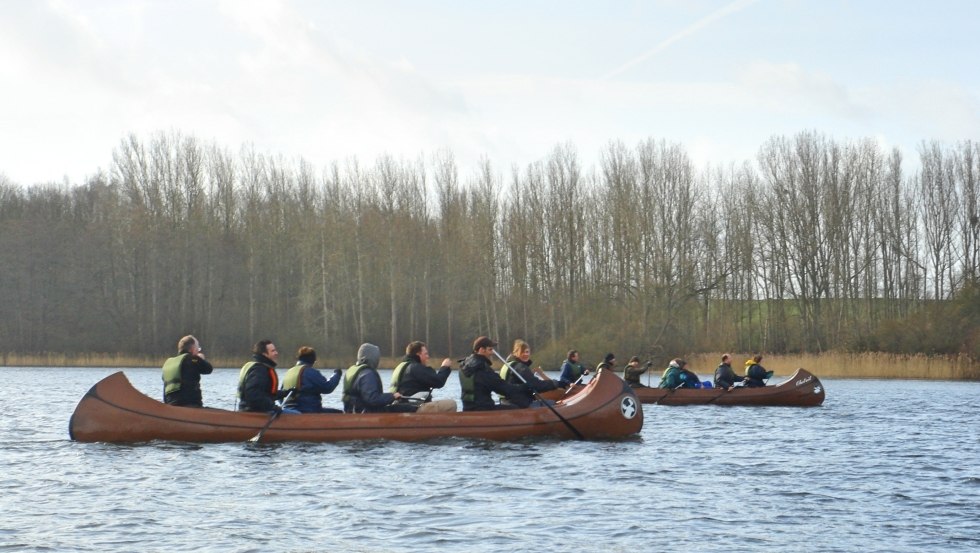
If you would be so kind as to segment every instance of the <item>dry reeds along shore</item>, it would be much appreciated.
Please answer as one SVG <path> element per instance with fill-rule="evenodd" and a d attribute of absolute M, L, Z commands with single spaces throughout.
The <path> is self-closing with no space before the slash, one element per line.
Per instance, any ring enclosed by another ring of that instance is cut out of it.
<path fill-rule="evenodd" d="M 954 356 L 900 355 L 885 353 L 850 353 L 829 352 L 818 354 L 765 354 L 762 364 L 776 376 L 788 376 L 801 366 L 822 378 L 859 378 L 957 380 L 980 380 L 980 364 L 965 355 Z M 33 354 L 1 353 L 0 366 L 77 367 L 108 367 L 112 368 L 161 367 L 164 359 L 159 357 L 126 355 L 114 353 L 95 353 L 77 354 L 47 353 Z M 720 361 L 721 353 L 701 353 L 684 355 L 693 370 L 700 375 L 711 375 Z M 208 358 L 215 367 L 239 368 L 248 359 L 242 358 Z M 745 362 L 753 353 L 732 352 L 732 366 L 740 374 Z M 345 368 L 350 364 L 325 360 L 319 366 Z M 651 381 L 665 368 L 666 364 L 662 367 L 652 366 Z M 393 367 L 399 360 L 385 360 L 390 362 L 381 366 Z M 552 369 L 557 370 L 558 361 Z"/>
<path fill-rule="evenodd" d="M 774 371 L 774 376 L 789 376 L 798 368 L 804 368 L 820 377 L 828 378 L 928 379 L 933 380 L 980 380 L 980 364 L 965 355 L 951 356 L 929 356 L 924 354 L 904 355 L 877 352 L 859 353 L 827 352 L 819 354 L 764 354 L 762 364 L 768 370 Z M 702 375 L 711 374 L 720 362 L 721 352 L 720 353 L 691 354 L 687 359 L 695 372 Z M 751 357 L 753 353 L 732 353 L 732 368 L 740 374 L 745 361 Z"/>

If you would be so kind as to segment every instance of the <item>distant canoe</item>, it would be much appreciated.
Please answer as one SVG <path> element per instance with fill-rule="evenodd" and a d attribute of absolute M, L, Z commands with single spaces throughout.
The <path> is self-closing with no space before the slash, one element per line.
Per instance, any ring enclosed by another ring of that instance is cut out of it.
<path fill-rule="evenodd" d="M 131 443 L 158 440 L 189 442 L 232 442 L 249 440 L 265 426 L 269 419 L 267 413 L 247 413 L 209 408 L 192 408 L 167 405 L 149 397 L 135 389 L 122 372 L 116 372 L 94 385 L 79 402 L 68 425 L 71 439 L 83 442 Z M 262 435 L 262 442 L 308 441 L 313 442 L 380 439 L 415 441 L 452 436 L 498 440 L 511 440 L 526 437 L 575 438 L 573 431 L 549 408 L 446 413 L 298 414 L 281 414 Z M 643 423 L 643 412 L 633 391 L 615 374 L 601 371 L 583 391 L 556 404 L 554 409 L 586 439 L 620 438 L 639 433 Z"/>
<path fill-rule="evenodd" d="M 825 398 L 824 387 L 817 377 L 804 369 L 800 368 L 790 377 L 777 385 L 753 388 L 737 386 L 730 391 L 718 388 L 706 388 L 696 389 L 682 388 L 673 390 L 654 387 L 634 388 L 635 393 L 642 403 L 649 403 L 663 405 L 698 405 L 703 404 L 726 405 L 781 406 L 793 406 L 808 407 L 821 405 Z"/>

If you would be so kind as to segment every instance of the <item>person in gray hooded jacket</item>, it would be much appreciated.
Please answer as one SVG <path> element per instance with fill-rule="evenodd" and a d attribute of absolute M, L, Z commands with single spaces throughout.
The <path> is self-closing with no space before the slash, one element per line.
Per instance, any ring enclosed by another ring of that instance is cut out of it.
<path fill-rule="evenodd" d="M 403 396 L 399 393 L 387 393 L 383 392 L 382 382 L 377 369 L 380 361 L 380 349 L 375 345 L 367 343 L 360 345 L 357 355 L 357 362 L 346 370 L 343 381 L 344 385 L 343 402 L 345 413 L 384 412 L 410 412 L 416 410 L 416 406 L 403 404 L 391 404 Z"/>

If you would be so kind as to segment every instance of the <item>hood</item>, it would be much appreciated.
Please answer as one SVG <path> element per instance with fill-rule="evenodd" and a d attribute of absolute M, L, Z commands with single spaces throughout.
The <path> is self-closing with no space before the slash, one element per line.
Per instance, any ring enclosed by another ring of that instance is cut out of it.
<path fill-rule="evenodd" d="M 380 349 L 375 344 L 365 343 L 360 346 L 357 355 L 357 364 L 365 364 L 374 369 L 378 368 L 380 360 Z"/>

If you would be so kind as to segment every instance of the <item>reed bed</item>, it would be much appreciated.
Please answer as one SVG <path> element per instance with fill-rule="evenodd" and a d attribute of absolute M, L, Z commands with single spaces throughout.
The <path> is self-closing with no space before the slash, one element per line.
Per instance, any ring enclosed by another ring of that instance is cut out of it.
<path fill-rule="evenodd" d="M 765 354 L 762 364 L 776 376 L 788 376 L 801 366 L 820 377 L 829 378 L 914 379 L 943 380 L 980 380 L 980 364 L 967 356 L 932 356 L 923 354 L 903 355 L 876 352 L 862 353 L 827 352 L 818 354 Z M 27 366 L 52 367 L 110 367 L 114 368 L 161 367 L 165 358 L 158 356 L 137 356 L 114 353 L 94 353 L 72 354 L 46 352 L 37 354 L 0 353 L 0 367 Z M 701 353 L 685 355 L 690 368 L 701 375 L 710 375 L 720 361 L 721 353 Z M 250 359 L 244 355 L 238 358 L 208 357 L 209 361 L 217 368 L 239 368 Z M 732 367 L 741 375 L 745 360 L 751 357 L 752 353 L 733 353 Z M 346 368 L 352 362 L 327 359 L 318 362 L 318 368 Z M 386 358 L 382 360 L 382 367 L 393 367 L 402 359 Z M 281 357 L 280 369 L 292 366 L 292 359 Z M 652 368 L 652 379 L 667 366 Z M 435 367 L 441 359 L 430 363 Z"/>
<path fill-rule="evenodd" d="M 837 352 L 826 352 L 818 354 L 765 354 L 761 364 L 768 370 L 774 371 L 774 376 L 789 376 L 798 368 L 804 368 L 820 377 L 833 378 L 960 380 L 980 380 L 980 364 L 966 355 L 950 356 L 933 356 L 922 354 L 904 355 L 876 352 L 857 353 Z M 711 374 L 720 361 L 721 353 L 691 354 L 687 359 L 696 373 Z M 732 366 L 740 375 L 745 362 L 752 354 L 732 353 Z"/>

